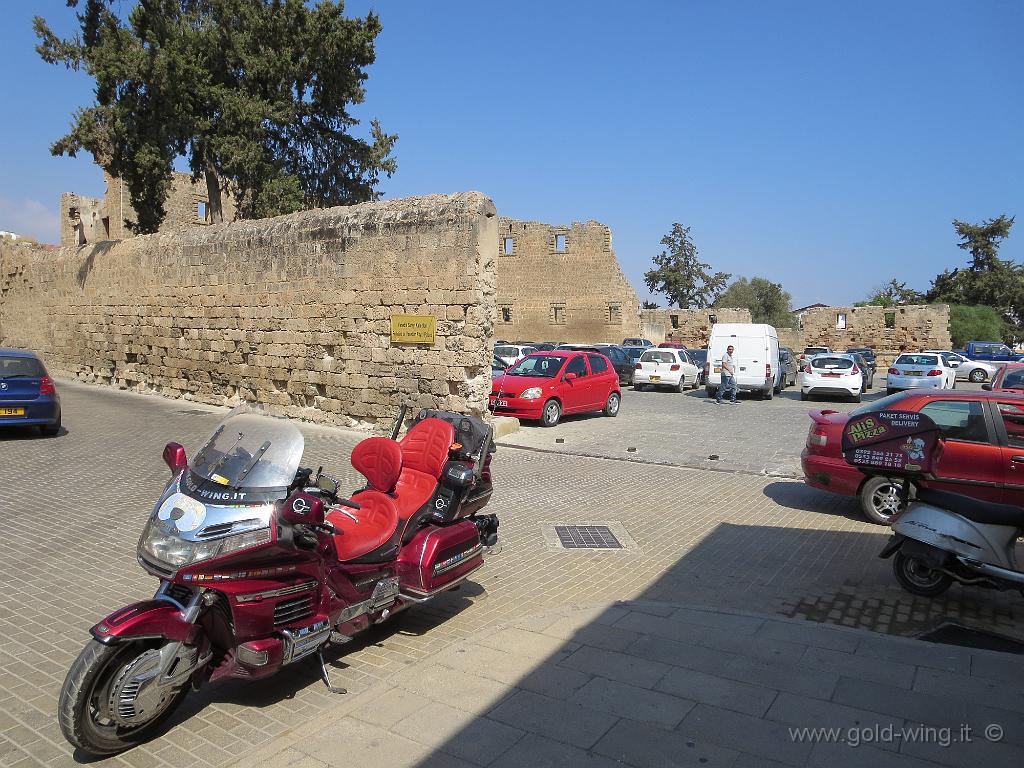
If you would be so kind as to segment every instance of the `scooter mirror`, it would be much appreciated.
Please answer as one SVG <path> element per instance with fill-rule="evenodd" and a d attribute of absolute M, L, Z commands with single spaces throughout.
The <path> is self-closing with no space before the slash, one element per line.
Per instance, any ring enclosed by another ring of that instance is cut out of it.
<path fill-rule="evenodd" d="M 169 442 L 165 447 L 163 453 L 163 459 L 173 474 L 176 474 L 187 466 L 187 460 L 185 448 L 180 444 L 173 442 Z"/>

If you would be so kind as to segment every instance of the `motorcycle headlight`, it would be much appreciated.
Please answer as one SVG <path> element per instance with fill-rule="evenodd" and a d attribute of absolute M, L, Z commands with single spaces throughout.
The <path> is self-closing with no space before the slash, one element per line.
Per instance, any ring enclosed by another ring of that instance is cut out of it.
<path fill-rule="evenodd" d="M 248 548 L 262 545 L 271 542 L 271 533 L 269 528 L 263 528 L 211 541 L 196 542 L 187 540 L 165 530 L 158 519 L 151 519 L 140 540 L 138 547 L 140 552 L 157 561 L 178 568 Z"/>
<path fill-rule="evenodd" d="M 520 398 L 530 400 L 534 399 L 538 399 L 541 395 L 541 389 L 538 387 L 531 387 L 521 393 Z"/>

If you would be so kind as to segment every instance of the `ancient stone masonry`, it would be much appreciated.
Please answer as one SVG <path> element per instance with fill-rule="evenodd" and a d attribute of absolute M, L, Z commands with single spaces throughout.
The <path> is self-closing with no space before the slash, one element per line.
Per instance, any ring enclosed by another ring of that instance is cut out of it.
<path fill-rule="evenodd" d="M 624 337 L 637 335 L 640 329 L 638 296 L 622 272 L 611 246 L 611 233 L 609 227 L 594 221 L 558 226 L 500 218 L 497 250 L 497 296 L 498 312 L 494 335 L 509 341 L 515 340 L 569 342 L 621 341 Z"/>
<path fill-rule="evenodd" d="M 491 384 L 489 344 L 495 319 L 495 257 L 499 235 L 494 204 L 481 193 L 423 197 L 311 211 L 259 221 L 245 221 L 54 250 L 0 244 L 0 344 L 39 350 L 54 371 L 86 380 L 217 404 L 246 400 L 266 403 L 288 416 L 351 426 L 366 426 L 391 420 L 402 402 L 484 415 Z M 438 336 L 433 346 L 399 345 L 390 342 L 390 318 L 394 314 L 435 315 Z"/>
<path fill-rule="evenodd" d="M 745 308 L 723 308 L 685 309 L 669 308 L 665 309 L 641 310 L 642 337 L 650 340 L 656 344 L 666 341 L 678 342 L 693 348 L 702 348 L 708 345 L 712 326 L 715 322 L 722 323 L 751 323 L 751 312 Z"/>
<path fill-rule="evenodd" d="M 878 306 L 846 307 L 819 307 L 803 312 L 797 343 L 793 348 L 811 346 L 826 346 L 834 350 L 844 350 L 850 347 L 870 347 L 875 350 L 880 368 L 889 364 L 899 353 L 900 346 L 904 345 L 911 350 L 936 349 L 950 349 L 951 342 L 949 330 L 949 306 L 944 304 L 929 305 L 911 305 L 886 308 Z"/>
<path fill-rule="evenodd" d="M 104 198 L 94 198 L 68 193 L 61 194 L 60 206 L 61 245 L 80 245 L 102 241 L 123 239 L 134 236 L 125 221 L 136 222 L 137 216 L 131 204 L 130 194 L 124 181 L 105 173 L 106 193 Z M 193 182 L 188 174 L 174 173 L 169 194 L 165 202 L 165 217 L 159 231 L 163 232 L 186 227 L 205 226 L 211 223 L 207 208 L 209 201 L 205 181 Z M 225 222 L 235 218 L 235 206 L 230 194 L 222 196 L 222 206 Z"/>

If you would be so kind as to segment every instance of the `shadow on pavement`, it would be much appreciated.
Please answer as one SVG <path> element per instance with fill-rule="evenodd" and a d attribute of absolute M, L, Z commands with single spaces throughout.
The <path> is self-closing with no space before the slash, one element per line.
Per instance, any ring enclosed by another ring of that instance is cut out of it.
<path fill-rule="evenodd" d="M 842 496 L 813 488 L 800 481 L 781 481 L 771 483 L 764 487 L 763 492 L 765 496 L 781 506 L 791 509 L 839 516 L 862 522 L 867 522 L 860 510 L 859 500 L 855 497 Z"/>

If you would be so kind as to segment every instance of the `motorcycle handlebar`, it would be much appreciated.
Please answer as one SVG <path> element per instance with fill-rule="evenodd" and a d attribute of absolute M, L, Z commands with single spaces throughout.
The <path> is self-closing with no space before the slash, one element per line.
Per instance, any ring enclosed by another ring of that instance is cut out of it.
<path fill-rule="evenodd" d="M 338 504 L 352 508 L 357 510 L 361 509 L 361 504 L 350 499 L 339 498 L 337 502 Z"/>

